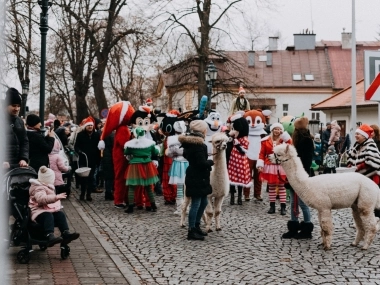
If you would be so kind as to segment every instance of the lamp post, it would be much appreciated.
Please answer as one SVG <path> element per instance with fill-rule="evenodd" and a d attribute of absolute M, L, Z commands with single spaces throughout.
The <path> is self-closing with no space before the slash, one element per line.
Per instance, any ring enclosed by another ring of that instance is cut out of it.
<path fill-rule="evenodd" d="M 22 93 L 21 95 L 22 99 L 21 112 L 20 116 L 24 118 L 26 117 L 26 106 L 27 98 L 29 90 L 29 82 L 27 82 L 26 80 L 22 82 Z"/>
<path fill-rule="evenodd" d="M 40 117 L 41 122 L 44 122 L 44 118 L 45 96 L 45 87 L 46 65 L 46 38 L 49 27 L 48 24 L 48 10 L 52 4 L 52 3 L 47 0 L 42 0 L 37 2 L 40 6 L 42 11 L 40 14 L 40 21 L 41 43 L 41 53 L 40 76 L 40 107 L 39 111 Z"/>
<path fill-rule="evenodd" d="M 217 76 L 217 69 L 212 61 L 211 60 L 207 66 L 207 70 L 205 72 L 205 76 L 207 85 L 208 109 L 211 109 L 211 101 L 212 89 L 216 80 Z"/>

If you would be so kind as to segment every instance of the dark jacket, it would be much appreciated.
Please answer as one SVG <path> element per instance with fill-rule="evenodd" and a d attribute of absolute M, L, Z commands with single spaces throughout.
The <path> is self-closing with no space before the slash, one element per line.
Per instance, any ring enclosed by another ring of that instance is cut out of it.
<path fill-rule="evenodd" d="M 322 132 L 322 141 L 323 151 L 326 152 L 327 152 L 328 143 L 330 139 L 331 131 L 331 129 L 327 129 Z"/>
<path fill-rule="evenodd" d="M 349 150 L 351 145 L 350 135 L 348 134 L 347 134 L 340 150 L 341 155 L 343 152 L 344 154 L 344 152 Z"/>
<path fill-rule="evenodd" d="M 6 151 L 6 156 L 5 161 L 9 162 L 12 168 L 17 167 L 20 160 L 25 160 L 27 163 L 29 160 L 29 141 L 23 120 L 17 116 L 12 116 L 8 115 L 8 128 L 6 128 L 6 140 L 7 144 Z"/>
<path fill-rule="evenodd" d="M 306 172 L 310 175 L 311 171 L 310 170 L 313 158 L 314 150 L 314 144 L 312 138 L 311 138 L 309 130 L 305 129 L 299 131 L 298 141 L 297 139 L 296 141 L 292 140 L 297 143 L 294 145 L 300 158 L 304 168 Z"/>
<path fill-rule="evenodd" d="M 114 173 L 113 162 L 112 153 L 114 142 L 115 133 L 111 133 L 111 135 L 110 135 L 104 139 L 105 147 L 101 161 L 102 170 L 103 172 L 103 176 L 105 180 L 113 180 L 114 178 Z M 122 158 L 121 158 L 119 159 L 124 159 Z"/>
<path fill-rule="evenodd" d="M 27 135 L 29 139 L 29 166 L 35 169 L 38 174 L 38 172 L 40 167 L 44 165 L 48 167 L 49 165 L 49 159 L 48 155 L 52 150 L 54 146 L 55 139 L 54 137 L 44 136 L 43 132 L 38 131 L 34 130 L 27 130 Z"/>
<path fill-rule="evenodd" d="M 99 132 L 93 131 L 90 136 L 86 130 L 82 130 L 77 136 L 75 144 L 75 150 L 79 155 L 79 166 L 81 167 L 86 166 L 86 159 L 84 153 L 87 155 L 88 163 L 88 167 L 92 168 L 98 166 L 100 162 L 100 151 L 98 148 L 98 144 L 100 140 L 100 136 Z"/>
<path fill-rule="evenodd" d="M 60 127 L 56 129 L 55 132 L 59 138 L 63 146 L 67 146 L 68 144 L 68 137 L 65 132 L 66 130 L 66 128 L 64 127 Z"/>
<path fill-rule="evenodd" d="M 214 164 L 212 160 L 208 160 L 207 146 L 206 145 L 203 138 L 192 134 L 186 135 L 180 135 L 178 139 L 182 146 L 184 150 L 183 154 L 184 158 L 188 160 L 189 165 L 186 171 L 185 186 L 186 184 L 186 197 L 200 197 L 205 196 L 212 193 L 212 189 L 210 183 L 210 178 L 211 166 Z"/>

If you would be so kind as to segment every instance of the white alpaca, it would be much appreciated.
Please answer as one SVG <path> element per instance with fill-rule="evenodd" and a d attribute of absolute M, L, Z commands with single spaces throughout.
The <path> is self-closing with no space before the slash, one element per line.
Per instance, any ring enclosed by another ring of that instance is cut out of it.
<path fill-rule="evenodd" d="M 211 227 L 213 215 L 215 217 L 216 231 L 220 231 L 221 229 L 220 223 L 221 209 L 223 202 L 225 196 L 228 195 L 229 189 L 229 183 L 225 151 L 227 146 L 228 138 L 224 133 L 217 133 L 212 136 L 212 142 L 214 154 L 214 165 L 211 172 L 210 177 L 210 183 L 212 187 L 212 193 L 208 197 L 208 204 L 205 211 L 205 215 L 203 217 L 206 223 L 206 231 L 211 232 Z M 181 222 L 181 226 L 184 227 L 185 225 L 185 220 L 186 210 L 188 206 L 191 201 L 191 198 L 185 196 L 185 200 L 182 206 Z"/>
<path fill-rule="evenodd" d="M 372 242 L 376 233 L 380 229 L 379 219 L 374 217 L 374 209 L 380 209 L 380 191 L 377 185 L 371 180 L 362 174 L 354 173 L 327 174 L 310 177 L 306 173 L 294 147 L 287 145 L 279 145 L 274 148 L 274 153 L 269 156 L 273 163 L 280 163 L 286 173 L 289 182 L 299 197 L 309 206 L 317 210 L 321 231 L 323 246 L 325 250 L 331 249 L 333 227 L 331 209 L 352 208 L 353 216 L 357 231 L 355 241 L 350 245 L 357 246 L 361 240 L 364 240 L 362 250 L 367 249 Z"/>

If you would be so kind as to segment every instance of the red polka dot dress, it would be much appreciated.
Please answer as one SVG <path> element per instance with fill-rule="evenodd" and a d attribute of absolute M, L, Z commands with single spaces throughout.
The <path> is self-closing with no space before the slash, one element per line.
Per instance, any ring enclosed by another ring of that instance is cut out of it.
<path fill-rule="evenodd" d="M 248 159 L 245 153 L 243 154 L 240 153 L 234 145 L 231 153 L 228 166 L 228 170 L 230 185 L 237 186 L 241 186 L 245 188 L 248 188 L 252 186 L 252 179 L 249 166 Z M 246 150 L 248 149 L 249 142 L 246 136 L 241 138 L 237 139 L 242 148 Z"/>

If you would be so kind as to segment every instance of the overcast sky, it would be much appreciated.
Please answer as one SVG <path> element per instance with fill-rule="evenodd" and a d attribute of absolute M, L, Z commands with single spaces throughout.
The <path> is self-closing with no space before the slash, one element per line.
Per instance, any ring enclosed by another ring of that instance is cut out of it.
<path fill-rule="evenodd" d="M 265 11 L 261 11 L 255 16 L 264 18 L 271 17 L 267 21 L 270 31 L 269 33 L 277 31 L 281 32 L 281 49 L 293 44 L 293 33 L 299 33 L 306 28 L 313 30 L 316 35 L 317 40 L 340 40 L 343 29 L 347 32 L 352 32 L 352 0 L 272 0 L 274 4 L 273 7 L 274 12 Z M 379 38 L 380 28 L 380 0 L 371 0 L 359 1 L 355 0 L 356 28 L 356 39 L 361 42 L 362 40 L 373 41 Z"/>

